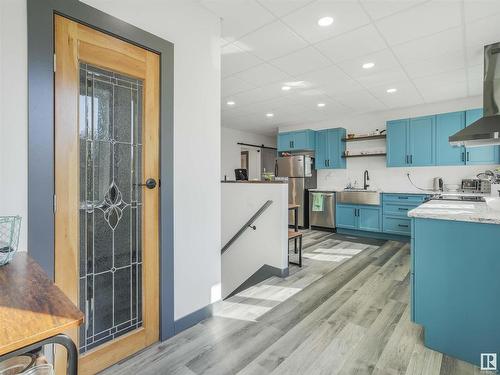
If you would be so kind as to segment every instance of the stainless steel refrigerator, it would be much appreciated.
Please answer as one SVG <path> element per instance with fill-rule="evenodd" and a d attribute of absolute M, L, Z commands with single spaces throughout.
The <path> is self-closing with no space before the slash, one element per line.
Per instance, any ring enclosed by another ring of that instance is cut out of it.
<path fill-rule="evenodd" d="M 308 189 L 312 189 L 317 187 L 317 181 L 316 172 L 314 168 L 314 158 L 308 155 L 292 155 L 294 156 L 282 157 L 277 158 L 276 162 L 275 175 L 278 177 L 288 177 L 289 204 L 295 204 L 299 205 L 298 214 L 298 226 L 307 228 L 309 225 L 309 212 L 308 208 L 309 204 L 309 198 Z M 294 225 L 294 214 L 291 210 L 289 213 L 289 224 Z"/>

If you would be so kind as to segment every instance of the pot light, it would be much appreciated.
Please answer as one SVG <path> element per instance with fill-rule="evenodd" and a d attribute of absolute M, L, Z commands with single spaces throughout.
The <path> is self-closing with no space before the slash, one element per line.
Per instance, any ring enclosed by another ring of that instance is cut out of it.
<path fill-rule="evenodd" d="M 291 89 L 291 87 L 289 86 L 282 86 L 281 90 L 286 91 L 292 90 Z"/>
<path fill-rule="evenodd" d="M 270 118 L 274 117 L 274 114 L 272 113 L 268 113 L 267 112 L 266 117 Z"/>
<path fill-rule="evenodd" d="M 370 69 L 374 67 L 376 65 L 372 62 L 366 62 L 368 63 L 364 63 L 362 66 L 363 69 Z"/>
<path fill-rule="evenodd" d="M 318 20 L 318 25 L 322 27 L 326 27 L 331 25 L 333 22 L 333 18 L 328 16 L 327 17 L 323 17 Z"/>
<path fill-rule="evenodd" d="M 397 89 L 395 88 L 390 88 L 386 90 L 386 92 L 391 94 L 397 92 Z"/>
<path fill-rule="evenodd" d="M 226 103 L 228 106 L 232 106 L 235 105 L 235 102 L 233 101 L 229 101 Z"/>
<path fill-rule="evenodd" d="M 323 108 L 321 107 L 325 107 L 326 104 L 324 103 L 318 103 L 317 106 L 318 107 Z"/>

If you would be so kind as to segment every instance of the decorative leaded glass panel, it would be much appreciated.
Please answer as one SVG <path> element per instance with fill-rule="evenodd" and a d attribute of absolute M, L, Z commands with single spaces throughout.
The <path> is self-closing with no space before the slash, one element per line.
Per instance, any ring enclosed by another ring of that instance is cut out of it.
<path fill-rule="evenodd" d="M 80 137 L 80 309 L 86 313 L 86 322 L 80 329 L 80 354 L 142 326 L 142 249 L 141 244 L 142 212 L 141 191 L 138 185 L 142 180 L 142 149 L 141 140 L 143 81 L 81 63 L 80 69 L 79 133 Z"/>

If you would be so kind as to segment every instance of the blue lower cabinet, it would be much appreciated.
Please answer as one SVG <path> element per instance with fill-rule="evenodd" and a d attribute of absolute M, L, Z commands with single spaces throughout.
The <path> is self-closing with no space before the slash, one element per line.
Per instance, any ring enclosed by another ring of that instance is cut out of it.
<path fill-rule="evenodd" d="M 379 206 L 373 207 L 369 207 L 366 206 L 358 208 L 358 229 L 360 230 L 377 232 L 381 232 L 381 211 Z"/>
<path fill-rule="evenodd" d="M 397 235 L 410 236 L 412 233 L 411 221 L 408 217 L 408 212 L 423 203 L 427 196 L 424 194 L 404 194 L 384 193 L 382 198 L 383 204 L 383 232 Z"/>
<path fill-rule="evenodd" d="M 481 353 L 496 353 L 500 356 L 500 300 L 498 297 L 500 288 L 500 259 L 499 254 L 500 226 L 495 224 L 414 218 L 414 241 L 412 251 L 413 263 L 413 300 L 414 320 L 424 328 L 424 342 L 427 347 L 445 354 L 474 364 L 478 366 L 481 360 Z"/>
<path fill-rule="evenodd" d="M 341 228 L 352 229 L 357 229 L 357 207 L 352 205 L 336 205 L 336 223 L 337 227 Z"/>
<path fill-rule="evenodd" d="M 336 224 L 338 228 L 350 229 L 357 230 L 377 232 L 380 232 L 382 227 L 380 206 L 337 204 L 336 209 Z"/>
<path fill-rule="evenodd" d="M 409 218 L 395 217 L 384 215 L 383 220 L 383 224 L 384 232 L 387 233 L 402 235 L 409 236 L 411 235 L 411 221 Z"/>

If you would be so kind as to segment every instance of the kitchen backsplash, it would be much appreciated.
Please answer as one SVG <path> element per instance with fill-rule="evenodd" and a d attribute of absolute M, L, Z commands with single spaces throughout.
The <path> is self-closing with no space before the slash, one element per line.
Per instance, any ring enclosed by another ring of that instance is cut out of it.
<path fill-rule="evenodd" d="M 446 188 L 446 184 L 460 184 L 461 180 L 467 178 L 475 178 L 477 174 L 487 169 L 493 169 L 499 165 L 481 166 L 456 166 L 434 167 L 392 168 L 386 168 L 385 163 L 385 158 L 380 157 L 380 160 L 372 160 L 379 158 L 374 157 L 368 158 L 361 158 L 348 160 L 348 168 L 340 170 L 319 170 L 317 180 L 318 188 L 325 189 L 342 189 L 350 182 L 354 185 L 357 181 L 357 187 L 363 187 L 363 171 L 368 169 L 370 178 L 370 189 L 377 189 L 383 191 L 418 191 L 409 181 L 406 174 L 408 171 L 414 184 L 421 188 L 426 189 L 432 188 L 433 177 L 442 177 Z"/>

